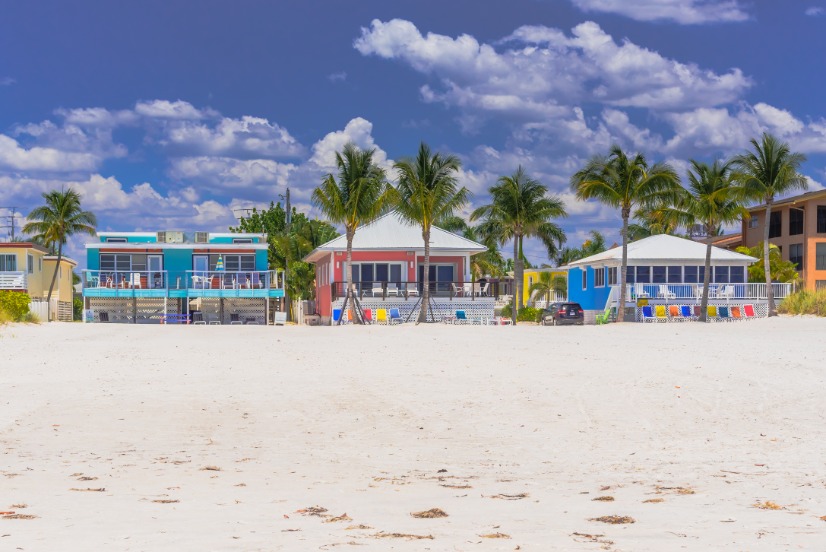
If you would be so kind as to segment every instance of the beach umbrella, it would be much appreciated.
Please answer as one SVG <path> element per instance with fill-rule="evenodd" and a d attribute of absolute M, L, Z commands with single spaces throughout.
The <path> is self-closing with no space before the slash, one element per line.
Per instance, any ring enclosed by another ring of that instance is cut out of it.
<path fill-rule="evenodd" d="M 223 271 L 224 269 L 224 264 L 223 260 L 222 255 L 219 255 L 219 257 L 216 263 L 216 270 L 219 271 Z"/>

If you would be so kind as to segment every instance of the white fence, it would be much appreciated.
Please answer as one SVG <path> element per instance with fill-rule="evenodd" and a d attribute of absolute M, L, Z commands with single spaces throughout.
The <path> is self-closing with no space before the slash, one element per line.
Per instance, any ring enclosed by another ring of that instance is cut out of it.
<path fill-rule="evenodd" d="M 666 301 L 689 301 L 698 302 L 702 299 L 703 289 L 703 284 L 638 284 L 627 284 L 626 302 L 634 302 L 638 299 L 660 299 Z M 766 284 L 756 283 L 714 283 L 709 286 L 709 300 L 767 300 Z M 789 283 L 772 283 L 772 290 L 776 299 L 783 299 L 793 291 L 793 285 Z M 620 286 L 613 286 L 606 306 L 613 306 L 619 299 Z"/>
<path fill-rule="evenodd" d="M 49 310 L 47 301 L 35 301 L 29 303 L 29 311 L 33 314 L 38 317 L 39 320 L 44 322 L 48 321 L 48 316 Z"/>

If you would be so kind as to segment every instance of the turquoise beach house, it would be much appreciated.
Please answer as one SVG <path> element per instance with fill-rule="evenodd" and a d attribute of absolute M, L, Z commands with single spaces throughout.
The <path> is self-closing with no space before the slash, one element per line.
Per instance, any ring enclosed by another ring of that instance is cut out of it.
<path fill-rule="evenodd" d="M 86 244 L 87 268 L 82 271 L 85 322 L 244 324 L 265 324 L 270 318 L 270 313 L 279 308 L 284 294 L 282 272 L 268 270 L 268 244 L 265 234 L 249 234 L 167 231 L 163 232 L 99 232 L 95 241 Z"/>

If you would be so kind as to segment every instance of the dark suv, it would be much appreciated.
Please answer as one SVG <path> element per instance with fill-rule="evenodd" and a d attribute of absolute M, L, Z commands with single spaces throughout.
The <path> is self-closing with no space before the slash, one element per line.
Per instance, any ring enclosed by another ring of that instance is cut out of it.
<path fill-rule="evenodd" d="M 563 302 L 558 303 L 551 303 L 547 308 L 543 310 L 540 321 L 541 325 L 554 325 L 569 324 L 584 325 L 584 313 L 582 308 L 579 303 Z"/>

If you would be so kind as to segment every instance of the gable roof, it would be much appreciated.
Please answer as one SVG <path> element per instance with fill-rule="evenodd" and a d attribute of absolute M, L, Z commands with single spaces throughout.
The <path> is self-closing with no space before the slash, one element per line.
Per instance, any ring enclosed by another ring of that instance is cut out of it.
<path fill-rule="evenodd" d="M 686 262 L 694 264 L 703 264 L 705 260 L 707 245 L 694 241 L 665 234 L 659 234 L 628 243 L 628 265 L 636 265 L 655 264 L 659 262 Z M 595 255 L 569 263 L 568 267 L 588 266 L 598 264 L 621 264 L 622 256 L 622 247 L 616 247 Z M 711 264 L 751 264 L 759 259 L 717 247 L 712 246 Z"/>
<path fill-rule="evenodd" d="M 420 226 L 410 225 L 402 220 L 396 212 L 391 212 L 364 226 L 358 228 L 353 239 L 352 250 L 357 251 L 418 250 L 423 249 L 424 245 Z M 431 253 L 443 254 L 447 252 L 476 254 L 487 250 L 485 246 L 476 242 L 432 225 L 430 240 Z M 304 258 L 305 262 L 317 262 L 326 252 L 346 250 L 346 236 L 342 235 L 320 246 Z"/>

